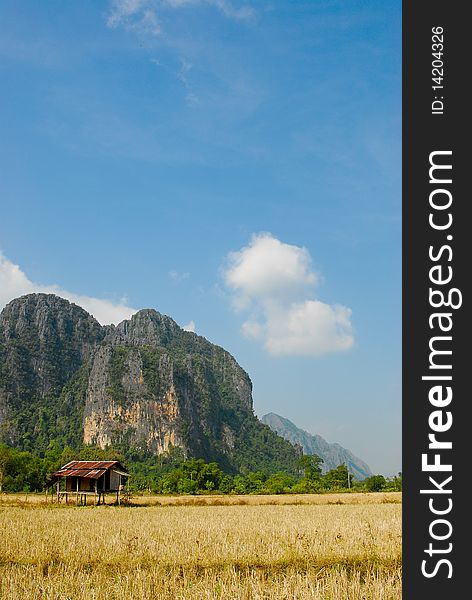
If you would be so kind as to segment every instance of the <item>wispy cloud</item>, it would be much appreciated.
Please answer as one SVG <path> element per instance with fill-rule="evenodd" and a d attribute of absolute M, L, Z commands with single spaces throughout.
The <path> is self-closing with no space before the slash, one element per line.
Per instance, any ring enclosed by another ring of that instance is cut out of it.
<path fill-rule="evenodd" d="M 36 293 L 49 293 L 58 295 L 82 307 L 95 317 L 102 324 L 118 323 L 130 317 L 138 310 L 129 306 L 125 298 L 118 302 L 77 294 L 63 289 L 57 285 L 45 285 L 36 283 L 30 280 L 20 267 L 12 262 L 0 251 L 0 309 L 13 299 L 25 294 Z"/>
<path fill-rule="evenodd" d="M 245 20 L 252 18 L 254 14 L 254 9 L 247 5 L 237 5 L 229 0 L 110 0 L 106 22 L 109 27 L 114 28 L 120 27 L 138 34 L 150 36 L 160 36 L 163 32 L 161 15 L 166 11 L 206 5 L 214 7 L 228 19 Z"/>
<path fill-rule="evenodd" d="M 181 67 L 177 74 L 177 77 L 184 87 L 187 92 L 185 98 L 187 105 L 192 106 L 199 103 L 199 99 L 192 87 L 188 76 L 193 66 L 192 64 L 184 59 L 181 59 Z"/>
<path fill-rule="evenodd" d="M 176 282 L 180 282 L 186 280 L 190 277 L 190 273 L 188 272 L 180 272 L 175 270 L 171 270 L 167 273 L 171 279 Z"/>
<path fill-rule="evenodd" d="M 354 343 L 350 309 L 339 304 L 331 305 L 314 298 L 313 289 L 320 277 L 313 270 L 309 252 L 304 248 L 284 243 L 268 233 L 253 236 L 249 245 L 228 255 L 223 277 L 232 294 L 233 306 L 236 311 L 249 313 L 241 328 L 246 337 L 261 341 L 268 352 L 273 355 L 296 355 L 317 356 L 331 352 L 348 350 Z"/>
<path fill-rule="evenodd" d="M 110 5 L 110 9 L 107 18 L 107 25 L 111 28 L 123 27 L 128 30 L 141 34 L 147 34 L 152 36 L 156 36 L 160 35 L 162 31 L 158 14 L 158 2 L 151 0 L 111 0 Z"/>
<path fill-rule="evenodd" d="M 186 331 L 190 332 L 195 333 L 196 327 L 195 323 L 192 319 L 188 324 L 182 326 L 182 328 Z"/>
<path fill-rule="evenodd" d="M 226 17 L 238 20 L 244 20 L 252 18 L 256 12 L 251 6 L 245 5 L 237 6 L 228 0 L 163 0 L 163 4 L 176 8 L 194 5 L 202 5 L 207 4 L 215 7 Z"/>

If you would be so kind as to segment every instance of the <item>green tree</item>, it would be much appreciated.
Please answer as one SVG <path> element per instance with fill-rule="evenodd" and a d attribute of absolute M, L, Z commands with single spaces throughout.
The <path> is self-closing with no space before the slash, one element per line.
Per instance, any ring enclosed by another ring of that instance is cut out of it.
<path fill-rule="evenodd" d="M 177 488 L 178 493 L 189 494 L 196 494 L 198 490 L 198 481 L 190 479 L 184 476 L 185 477 L 180 477 L 178 481 Z"/>
<path fill-rule="evenodd" d="M 293 485 L 291 489 L 291 493 L 303 494 L 310 493 L 319 493 L 322 489 L 322 479 L 311 480 L 304 477 Z"/>
<path fill-rule="evenodd" d="M 0 475 L 2 491 L 8 491 L 12 492 L 21 491 L 38 491 L 42 489 L 44 482 L 43 461 L 39 458 L 26 451 L 19 451 L 13 448 L 10 448 L 2 444 L 0 447 Z"/>
<path fill-rule="evenodd" d="M 86 445 L 81 448 L 76 454 L 78 460 L 105 460 L 103 461 L 117 460 L 121 462 L 125 462 L 125 457 L 122 451 L 116 449 L 110 446 L 103 448 L 96 446 L 90 445 Z"/>
<path fill-rule="evenodd" d="M 238 494 L 257 494 L 262 492 L 266 479 L 266 475 L 260 471 L 250 472 L 244 476 L 240 475 L 235 476 L 233 481 L 234 483 L 234 492 Z"/>
<path fill-rule="evenodd" d="M 373 475 L 364 480 L 364 484 L 367 491 L 372 492 L 378 492 L 385 488 L 387 483 L 385 477 L 381 475 Z"/>
<path fill-rule="evenodd" d="M 345 489 L 349 487 L 350 481 L 350 477 L 352 480 L 352 475 L 349 474 L 346 464 L 342 464 L 331 470 L 324 475 L 323 480 L 324 487 L 331 490 L 336 489 Z"/>
<path fill-rule="evenodd" d="M 10 460 L 11 454 L 11 449 L 4 444 L 0 444 L 0 494 L 3 490 L 3 487 L 6 475 L 7 475 L 7 468 Z"/>
<path fill-rule="evenodd" d="M 311 455 L 304 455 L 298 459 L 298 465 L 300 469 L 304 472 L 304 477 L 308 480 L 312 481 L 320 478 L 322 470 L 321 471 L 321 466 L 323 462 L 322 458 L 315 454 Z"/>
<path fill-rule="evenodd" d="M 222 471 L 215 462 L 204 464 L 199 475 L 199 489 L 205 489 L 209 491 L 219 489 L 223 476 L 224 475 Z"/>
<path fill-rule="evenodd" d="M 384 491 L 402 491 L 402 473 L 400 472 L 396 476 L 387 479 L 385 484 Z"/>
<path fill-rule="evenodd" d="M 177 469 L 164 474 L 160 480 L 159 491 L 164 494 L 172 494 L 178 492 L 179 480 L 181 476 L 181 472 Z"/>
<path fill-rule="evenodd" d="M 263 491 L 269 494 L 278 494 L 287 493 L 291 491 L 291 489 L 295 482 L 294 478 L 287 474 L 282 472 L 280 472 L 270 476 L 265 482 Z"/>
<path fill-rule="evenodd" d="M 223 476 L 219 485 L 219 491 L 224 494 L 228 494 L 232 492 L 234 488 L 234 484 L 233 477 L 229 475 L 223 475 Z"/>

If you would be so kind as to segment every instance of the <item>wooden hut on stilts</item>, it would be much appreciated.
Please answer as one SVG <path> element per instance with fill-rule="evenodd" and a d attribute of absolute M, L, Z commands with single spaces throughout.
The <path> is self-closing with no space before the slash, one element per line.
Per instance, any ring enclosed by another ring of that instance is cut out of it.
<path fill-rule="evenodd" d="M 67 503 L 75 497 L 76 504 L 86 505 L 88 496 L 95 505 L 105 504 L 105 498 L 107 494 L 116 494 L 116 503 L 120 504 L 120 497 L 130 475 L 119 461 L 79 461 L 75 460 L 68 463 L 52 474 L 46 487 L 56 486 L 56 491 L 51 494 L 54 502 L 54 495 L 58 504 L 63 500 Z"/>

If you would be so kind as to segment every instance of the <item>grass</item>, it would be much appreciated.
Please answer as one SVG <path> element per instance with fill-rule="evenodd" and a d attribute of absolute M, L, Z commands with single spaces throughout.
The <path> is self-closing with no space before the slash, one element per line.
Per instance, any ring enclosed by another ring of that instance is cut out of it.
<path fill-rule="evenodd" d="M 11 600 L 42 599 L 46 600 L 125 599 L 147 600 L 234 599 L 401 600 L 401 508 L 399 494 L 332 494 L 320 496 L 183 497 L 173 498 L 152 497 L 132 499 L 138 507 L 59 507 L 44 504 L 44 497 L 4 496 L 0 505 L 0 598 Z M 192 500 L 206 503 L 192 506 Z"/>
<path fill-rule="evenodd" d="M 336 504 L 340 505 L 347 504 L 373 504 L 386 503 L 401 504 L 402 500 L 401 492 L 368 493 L 334 493 L 330 492 L 319 494 L 252 495 L 222 495 L 218 494 L 169 496 L 161 495 L 151 495 L 145 494 L 132 496 L 127 505 L 134 506 L 216 506 L 239 505 L 311 505 Z M 12 506 L 37 507 L 51 506 L 51 498 L 50 494 L 46 502 L 44 494 L 34 493 L 2 493 L 0 497 L 0 507 Z M 108 496 L 107 502 L 113 503 L 114 496 Z M 73 505 L 75 496 L 71 493 L 70 505 Z M 66 507 L 62 503 L 59 508 Z M 89 503 L 94 501 L 89 498 Z"/>

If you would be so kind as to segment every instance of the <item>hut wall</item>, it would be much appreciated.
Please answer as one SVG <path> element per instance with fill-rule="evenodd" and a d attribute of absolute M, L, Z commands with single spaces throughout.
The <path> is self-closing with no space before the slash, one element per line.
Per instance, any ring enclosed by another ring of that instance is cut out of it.
<path fill-rule="evenodd" d="M 87 492 L 90 491 L 94 491 L 95 487 L 95 480 L 90 478 L 79 477 L 79 491 Z"/>
<path fill-rule="evenodd" d="M 120 489 L 119 488 L 121 480 L 121 476 L 113 470 L 111 470 L 110 475 L 110 490 L 116 491 Z"/>
<path fill-rule="evenodd" d="M 104 490 L 104 477 L 102 476 L 98 481 L 94 479 L 81 477 L 79 479 L 79 492 L 86 492 L 95 491 L 95 484 L 97 481 L 97 490 Z M 73 476 L 68 476 L 70 477 L 66 477 L 65 488 L 67 492 L 73 493 L 77 491 L 77 477 Z"/>

